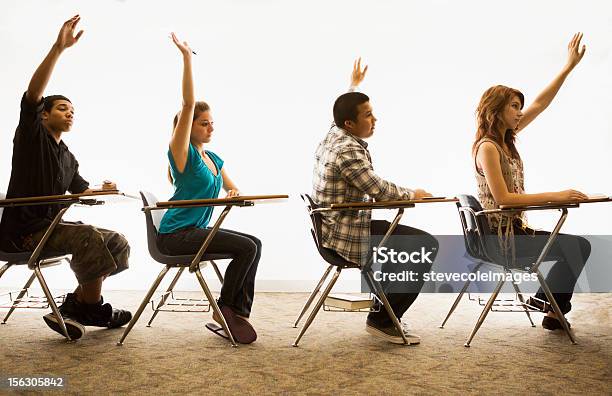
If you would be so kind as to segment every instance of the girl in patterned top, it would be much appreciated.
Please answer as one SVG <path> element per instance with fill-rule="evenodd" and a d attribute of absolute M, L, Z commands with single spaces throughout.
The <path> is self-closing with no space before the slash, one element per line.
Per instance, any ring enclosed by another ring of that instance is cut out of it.
<path fill-rule="evenodd" d="M 588 198 L 581 192 L 573 189 L 556 192 L 534 193 L 527 194 L 524 190 L 524 181 L 523 163 L 515 145 L 515 136 L 534 120 L 550 104 L 569 74 L 584 56 L 586 48 L 580 45 L 583 33 L 576 33 L 568 45 L 568 57 L 566 65 L 548 86 L 542 91 L 531 105 L 523 113 L 524 97 L 518 90 L 500 85 L 489 88 L 483 95 L 477 109 L 477 130 L 472 152 L 474 157 L 476 178 L 478 183 L 479 199 L 485 209 L 494 209 L 502 205 L 534 205 L 552 202 L 562 202 L 575 201 Z M 590 254 L 590 243 L 582 237 L 559 234 L 544 261 L 556 261 L 545 280 L 564 314 L 570 311 L 571 305 L 570 301 L 576 281 Z M 522 214 L 518 214 L 513 217 L 488 216 L 490 227 L 501 236 L 514 238 L 514 257 L 537 257 L 547 239 L 548 232 L 532 230 L 528 227 Z M 538 300 L 546 301 L 546 297 L 541 288 L 536 295 L 537 299 L 529 299 L 528 303 L 539 307 L 547 313 L 542 322 L 543 327 L 550 330 L 563 328 L 549 305 Z"/>

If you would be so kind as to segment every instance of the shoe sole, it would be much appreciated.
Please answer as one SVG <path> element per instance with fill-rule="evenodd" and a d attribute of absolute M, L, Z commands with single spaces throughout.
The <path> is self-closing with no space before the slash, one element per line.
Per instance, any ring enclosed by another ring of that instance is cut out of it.
<path fill-rule="evenodd" d="M 399 336 L 392 336 L 370 325 L 366 325 L 366 332 L 374 336 L 395 344 L 404 344 L 403 338 Z M 408 345 L 413 345 L 420 344 L 420 340 L 417 340 L 409 336 L 405 336 L 408 342 Z"/>
<path fill-rule="evenodd" d="M 253 343 L 257 339 L 257 335 L 255 330 L 249 322 L 241 318 L 236 314 L 227 306 L 221 307 L 221 311 L 230 330 L 236 342 L 243 344 L 248 344 Z"/>
<path fill-rule="evenodd" d="M 76 340 L 80 338 L 84 335 L 85 331 L 85 327 L 79 323 L 69 318 L 64 318 L 65 326 L 69 336 L 72 340 Z M 60 325 L 56 317 L 52 312 L 48 314 L 43 316 L 43 318 L 48 327 L 65 337 Z"/>

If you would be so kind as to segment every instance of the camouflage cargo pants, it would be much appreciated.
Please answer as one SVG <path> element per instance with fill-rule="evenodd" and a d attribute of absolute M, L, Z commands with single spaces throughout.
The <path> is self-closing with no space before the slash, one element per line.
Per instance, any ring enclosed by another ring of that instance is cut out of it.
<path fill-rule="evenodd" d="M 45 245 L 45 249 L 72 255 L 71 268 L 80 284 L 87 283 L 103 276 L 114 275 L 128 268 L 128 259 L 130 252 L 129 244 L 123 235 L 117 232 L 85 224 L 77 223 L 61 222 L 56 227 Z M 23 248 L 33 251 L 47 229 L 43 229 L 23 238 Z"/>

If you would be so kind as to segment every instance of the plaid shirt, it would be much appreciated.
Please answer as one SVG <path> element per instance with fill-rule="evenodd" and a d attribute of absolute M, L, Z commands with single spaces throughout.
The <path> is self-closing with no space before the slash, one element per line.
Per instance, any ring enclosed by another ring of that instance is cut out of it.
<path fill-rule="evenodd" d="M 413 199 L 414 190 L 398 186 L 381 178 L 374 173 L 370 155 L 365 141 L 336 126 L 332 126 L 325 138 L 318 146 L 315 156 L 315 164 L 313 174 L 313 200 L 321 206 L 328 206 L 334 203 L 383 201 L 388 200 Z M 333 250 L 348 261 L 362 265 L 366 265 L 369 255 L 371 214 L 369 210 L 322 212 L 322 246 Z"/>

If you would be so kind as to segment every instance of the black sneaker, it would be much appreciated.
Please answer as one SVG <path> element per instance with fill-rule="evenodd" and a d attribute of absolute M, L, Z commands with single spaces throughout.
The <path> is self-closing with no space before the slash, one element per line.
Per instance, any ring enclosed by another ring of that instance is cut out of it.
<path fill-rule="evenodd" d="M 563 326 L 560 321 L 556 318 L 548 316 L 543 317 L 542 326 L 545 329 L 553 331 L 559 329 L 563 329 Z M 569 321 L 567 321 L 568 327 L 571 328 L 571 325 Z"/>
<path fill-rule="evenodd" d="M 132 315 L 128 310 L 113 309 L 109 303 L 104 303 L 102 298 L 98 304 L 80 304 L 81 308 L 79 314 L 78 319 L 80 323 L 86 326 L 92 326 L 112 328 L 120 327 L 128 323 L 132 319 Z"/>
<path fill-rule="evenodd" d="M 80 338 L 85 334 L 85 329 L 83 325 L 77 321 L 67 316 L 63 313 L 61 313 L 68 334 L 73 341 Z M 54 313 L 50 313 L 43 316 L 45 323 L 53 330 L 65 337 L 57 318 Z"/>
<path fill-rule="evenodd" d="M 375 323 L 367 319 L 366 324 L 366 332 L 374 336 L 392 343 L 399 344 L 404 344 L 404 341 L 401 335 L 398 331 L 394 326 L 386 327 L 381 327 Z M 404 327 L 403 331 L 409 345 L 414 345 L 420 343 L 420 337 L 414 334 L 410 334 Z"/>

